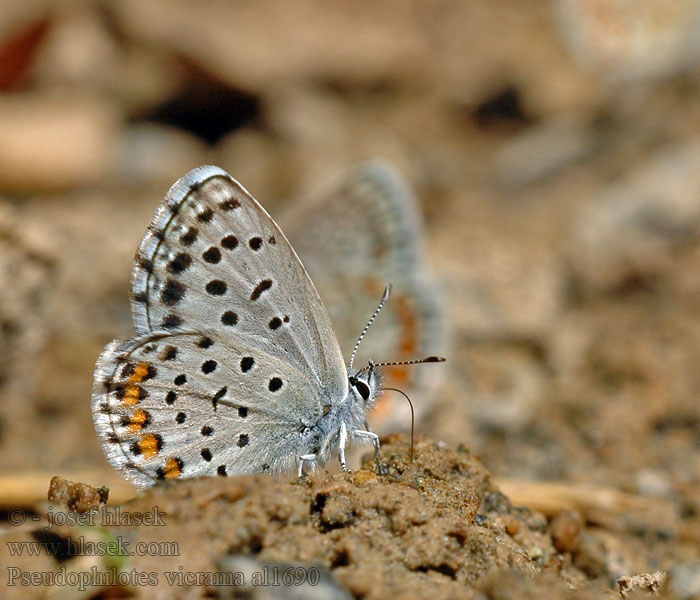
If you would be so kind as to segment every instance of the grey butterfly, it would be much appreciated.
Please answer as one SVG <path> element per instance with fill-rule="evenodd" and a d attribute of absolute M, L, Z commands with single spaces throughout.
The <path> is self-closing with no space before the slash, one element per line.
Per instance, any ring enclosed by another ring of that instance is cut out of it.
<path fill-rule="evenodd" d="M 137 486 L 147 486 L 160 479 L 209 475 L 223 476 L 254 472 L 282 473 L 296 467 L 300 476 L 304 465 L 325 462 L 336 452 L 345 471 L 345 448 L 348 441 L 374 444 L 379 464 L 379 439 L 367 426 L 366 416 L 381 392 L 381 373 L 375 364 L 358 370 L 345 366 L 327 311 L 294 250 L 272 218 L 239 183 L 219 167 L 205 166 L 193 170 L 172 186 L 156 213 L 137 251 L 132 274 L 132 313 L 137 336 L 125 341 L 115 340 L 108 344 L 97 361 L 92 402 L 95 427 L 109 461 Z M 388 287 L 381 304 L 388 299 Z"/>

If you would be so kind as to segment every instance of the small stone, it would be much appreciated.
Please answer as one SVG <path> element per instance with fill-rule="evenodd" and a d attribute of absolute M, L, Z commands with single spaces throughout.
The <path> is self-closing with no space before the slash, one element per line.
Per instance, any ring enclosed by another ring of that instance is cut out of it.
<path fill-rule="evenodd" d="M 517 519 L 513 517 L 509 517 L 506 521 L 505 527 L 506 531 L 511 537 L 517 535 L 521 529 L 521 523 Z"/>
<path fill-rule="evenodd" d="M 631 596 L 640 597 L 636 592 L 645 592 L 654 597 L 658 596 L 659 589 L 667 577 L 667 572 L 658 571 L 650 574 L 646 573 L 630 576 L 626 576 L 620 577 L 617 581 L 618 587 L 622 598 L 627 598 Z"/>
<path fill-rule="evenodd" d="M 564 510 L 559 513 L 552 521 L 550 525 L 550 532 L 554 546 L 560 553 L 576 551 L 579 541 L 579 536 L 584 526 L 583 518 L 579 513 L 574 511 Z"/>
<path fill-rule="evenodd" d="M 65 507 L 71 512 L 82 513 L 88 512 L 105 504 L 106 504 L 109 494 L 109 490 L 107 487 L 95 488 L 87 484 L 69 481 L 59 476 L 53 476 L 51 480 L 48 492 L 48 500 Z"/>

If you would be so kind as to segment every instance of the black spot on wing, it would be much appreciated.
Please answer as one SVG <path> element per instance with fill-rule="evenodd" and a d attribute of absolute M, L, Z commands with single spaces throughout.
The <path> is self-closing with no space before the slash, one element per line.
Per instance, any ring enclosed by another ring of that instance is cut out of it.
<path fill-rule="evenodd" d="M 189 254 L 185 253 L 179 253 L 167 264 L 167 269 L 171 274 L 178 275 L 182 273 L 189 268 L 192 263 L 192 258 Z"/>
<path fill-rule="evenodd" d="M 173 329 L 179 327 L 183 323 L 183 319 L 177 315 L 173 314 L 169 314 L 164 317 L 161 324 L 164 329 Z"/>
<path fill-rule="evenodd" d="M 222 247 L 228 250 L 233 250 L 238 246 L 239 242 L 236 236 L 232 235 L 229 235 L 222 238 L 221 243 Z"/>
<path fill-rule="evenodd" d="M 217 362 L 211 359 L 206 361 L 201 365 L 201 369 L 204 374 L 208 374 L 216 370 L 217 366 Z"/>
<path fill-rule="evenodd" d="M 146 374 L 142 377 L 141 381 L 144 382 L 150 379 L 151 379 L 155 378 L 157 374 L 157 370 L 154 366 L 149 364 L 146 370 Z"/>
<path fill-rule="evenodd" d="M 161 361 L 165 361 L 174 360 L 177 356 L 178 349 L 175 346 L 169 345 L 164 348 L 164 349 L 160 357 Z"/>
<path fill-rule="evenodd" d="M 197 342 L 197 346 L 202 349 L 206 349 L 210 347 L 214 344 L 214 341 L 209 337 L 205 336 Z"/>
<path fill-rule="evenodd" d="M 221 280 L 210 280 L 206 285 L 206 290 L 210 295 L 219 296 L 224 295 L 227 290 L 227 286 L 225 282 Z"/>
<path fill-rule="evenodd" d="M 229 326 L 233 326 L 237 324 L 238 320 L 238 316 L 235 312 L 231 311 L 225 311 L 221 317 L 221 321 L 224 325 Z"/>
<path fill-rule="evenodd" d="M 210 222 L 212 220 L 214 213 L 212 209 L 211 208 L 207 208 L 202 212 L 197 215 L 197 219 L 199 222 L 206 223 Z"/>
<path fill-rule="evenodd" d="M 197 240 L 198 234 L 198 229 L 195 227 L 190 227 L 180 238 L 180 242 L 185 246 L 189 246 L 193 244 Z"/>
<path fill-rule="evenodd" d="M 219 208 L 225 211 L 230 211 L 235 209 L 240 206 L 240 202 L 233 198 L 231 198 L 226 200 L 219 203 Z"/>
<path fill-rule="evenodd" d="M 251 294 L 250 299 L 251 301 L 255 301 L 259 299 L 263 292 L 267 291 L 272 287 L 273 283 L 271 279 L 266 279 L 259 282 Z"/>
<path fill-rule="evenodd" d="M 180 302 L 184 296 L 186 289 L 186 287 L 181 283 L 172 279 L 168 279 L 161 293 L 161 301 L 168 306 L 173 306 Z"/>
<path fill-rule="evenodd" d="M 203 253 L 202 257 L 205 262 L 212 264 L 216 264 L 220 262 L 221 258 L 221 252 L 216 246 L 212 246 Z"/>

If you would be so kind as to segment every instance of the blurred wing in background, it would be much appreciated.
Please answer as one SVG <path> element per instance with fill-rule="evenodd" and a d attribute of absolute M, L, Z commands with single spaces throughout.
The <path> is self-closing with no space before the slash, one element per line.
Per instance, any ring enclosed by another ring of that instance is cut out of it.
<path fill-rule="evenodd" d="M 290 240 L 315 284 L 328 310 L 346 361 L 364 325 L 375 309 L 387 283 L 393 284 L 392 296 L 363 341 L 355 361 L 355 366 L 361 366 L 371 359 L 375 361 L 397 361 L 444 353 L 446 344 L 443 323 L 443 312 L 435 287 L 422 269 L 422 225 L 419 207 L 399 174 L 386 163 L 375 161 L 361 165 L 332 195 L 298 213 L 285 227 Z M 432 396 L 441 379 L 435 370 L 403 366 L 386 368 L 386 385 L 399 387 L 413 397 L 417 418 L 426 413 Z M 370 417 L 372 428 L 382 434 L 399 428 L 405 430 L 410 423 L 410 409 L 403 399 L 390 392 L 383 397 Z"/>

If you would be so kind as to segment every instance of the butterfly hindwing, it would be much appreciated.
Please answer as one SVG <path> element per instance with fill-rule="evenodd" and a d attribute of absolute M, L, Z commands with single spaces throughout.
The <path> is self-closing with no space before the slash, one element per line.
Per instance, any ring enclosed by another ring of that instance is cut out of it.
<path fill-rule="evenodd" d="M 323 273 L 341 270 L 346 273 L 365 274 L 369 271 L 380 280 L 408 278 L 412 276 L 421 256 L 422 230 L 417 203 L 399 175 L 391 166 L 379 161 L 373 161 L 360 166 L 332 193 L 299 213 L 286 229 L 293 246 L 310 273 Z"/>
<path fill-rule="evenodd" d="M 294 464 L 300 451 L 299 440 L 301 431 L 319 417 L 323 409 L 318 409 L 315 415 L 309 413 L 304 399 L 312 385 L 305 377 L 286 363 L 235 340 L 227 340 L 225 351 L 226 360 L 220 360 L 223 342 L 213 334 L 176 333 L 172 334 L 163 332 L 134 338 L 125 342 L 116 340 L 108 345 L 98 360 L 93 396 L 93 412 L 96 428 L 109 460 L 137 485 L 148 485 L 159 479 L 205 475 L 228 475 L 260 471 L 278 472 L 287 470 Z"/>

